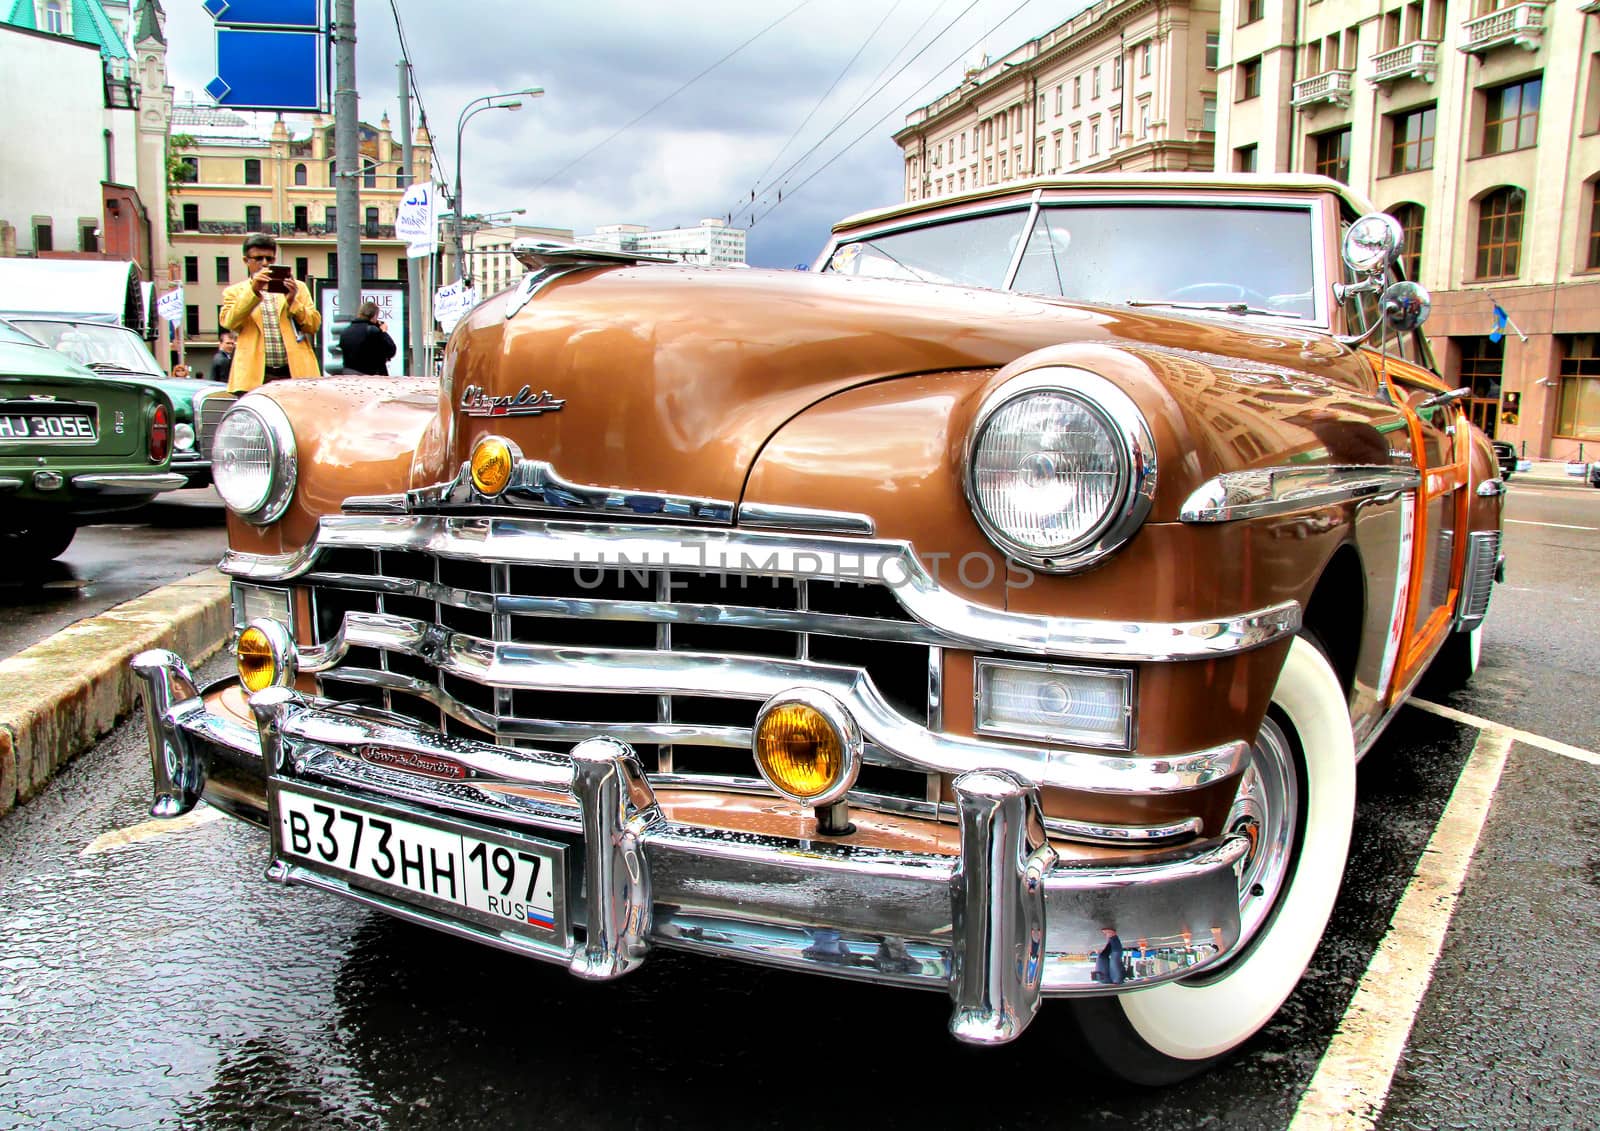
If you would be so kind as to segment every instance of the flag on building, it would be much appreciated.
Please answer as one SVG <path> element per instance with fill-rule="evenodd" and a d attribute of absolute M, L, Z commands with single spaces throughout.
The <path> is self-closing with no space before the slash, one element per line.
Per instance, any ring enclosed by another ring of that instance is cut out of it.
<path fill-rule="evenodd" d="M 1507 327 L 1514 331 L 1522 342 L 1527 342 L 1527 337 L 1520 329 L 1511 318 L 1509 314 L 1498 302 L 1494 302 L 1492 310 L 1493 320 L 1493 327 L 1488 337 L 1490 341 L 1498 343 L 1503 340 Z"/>

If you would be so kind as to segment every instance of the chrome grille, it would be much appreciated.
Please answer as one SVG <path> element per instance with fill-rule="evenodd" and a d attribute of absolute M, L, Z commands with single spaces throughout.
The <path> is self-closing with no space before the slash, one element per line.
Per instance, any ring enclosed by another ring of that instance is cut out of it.
<path fill-rule="evenodd" d="M 510 564 L 451 558 L 416 549 L 326 549 L 301 581 L 312 588 L 316 643 L 336 638 L 348 613 L 382 614 L 416 621 L 479 640 L 544 648 L 598 649 L 637 657 L 658 654 L 754 658 L 778 664 L 806 661 L 860 670 L 894 711 L 920 727 L 931 722 L 930 680 L 940 638 L 909 616 L 886 585 L 741 573 L 717 574 L 661 568 Z M 531 746 L 571 745 L 598 734 L 628 740 L 657 772 L 721 778 L 752 777 L 751 732 L 760 701 L 730 693 L 720 696 L 584 691 L 582 657 L 573 654 L 571 690 L 556 692 L 499 687 L 441 670 L 414 654 L 352 647 L 340 665 L 318 676 L 324 696 L 388 710 L 455 736 Z M 868 792 L 923 800 L 928 794 L 925 774 L 868 764 L 858 786 Z"/>
<path fill-rule="evenodd" d="M 211 446 L 222 417 L 238 398 L 224 389 L 199 393 L 195 399 L 196 449 L 204 459 L 211 459 Z"/>
<path fill-rule="evenodd" d="M 1458 630 L 1469 630 L 1477 627 L 1486 615 L 1495 578 L 1498 571 L 1502 533 L 1497 530 L 1473 532 L 1469 535 L 1457 623 Z"/>

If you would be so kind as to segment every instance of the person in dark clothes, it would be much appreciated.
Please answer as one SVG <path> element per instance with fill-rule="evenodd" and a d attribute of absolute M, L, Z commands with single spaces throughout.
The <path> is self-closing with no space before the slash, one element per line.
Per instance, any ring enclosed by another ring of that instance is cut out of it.
<path fill-rule="evenodd" d="M 348 372 L 375 375 L 387 375 L 387 363 L 397 352 L 396 343 L 386 331 L 385 324 L 377 318 L 379 311 L 375 303 L 368 301 L 362 304 L 355 319 L 341 332 L 340 341 L 344 370 Z"/>
<path fill-rule="evenodd" d="M 1122 984 L 1126 978 L 1126 971 L 1124 965 L 1124 947 L 1120 938 L 1113 928 L 1103 926 L 1102 932 L 1105 936 L 1105 944 L 1096 957 L 1095 980 L 1105 984 Z"/>
<path fill-rule="evenodd" d="M 219 336 L 219 347 L 211 362 L 209 376 L 211 380 L 226 383 L 229 379 L 232 361 L 237 342 L 237 333 L 224 329 Z"/>

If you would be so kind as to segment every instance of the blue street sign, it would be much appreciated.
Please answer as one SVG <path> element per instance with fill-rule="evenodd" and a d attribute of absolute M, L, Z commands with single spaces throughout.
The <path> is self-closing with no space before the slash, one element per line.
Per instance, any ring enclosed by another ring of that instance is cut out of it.
<path fill-rule="evenodd" d="M 246 26 L 280 28 L 320 29 L 320 0 L 204 0 L 202 7 L 210 14 L 217 25 L 235 27 Z"/>
<path fill-rule="evenodd" d="M 218 105 L 240 110 L 293 111 L 315 112 L 322 108 L 324 38 L 319 31 L 293 32 L 218 27 L 216 34 L 216 76 L 204 88 Z"/>

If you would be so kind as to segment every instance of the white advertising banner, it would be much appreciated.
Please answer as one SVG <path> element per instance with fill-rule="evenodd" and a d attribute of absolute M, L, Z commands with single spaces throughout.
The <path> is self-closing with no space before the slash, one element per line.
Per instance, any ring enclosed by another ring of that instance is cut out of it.
<path fill-rule="evenodd" d="M 405 299 L 404 292 L 398 289 L 363 289 L 360 294 L 360 301 L 373 301 L 380 308 L 376 319 L 385 323 L 385 330 L 396 343 L 397 353 L 389 362 L 387 368 L 390 375 L 402 373 L 401 364 L 406 342 Z M 330 372 L 337 364 L 331 354 L 331 346 L 334 341 L 334 323 L 339 311 L 337 288 L 329 287 L 321 293 L 320 302 L 323 330 L 322 364 L 325 372 Z"/>
<path fill-rule="evenodd" d="M 431 182 L 418 182 L 408 188 L 399 206 L 396 217 L 396 237 L 408 241 L 407 255 L 409 259 L 433 254 L 437 240 L 437 190 Z"/>
<path fill-rule="evenodd" d="M 182 287 L 162 294 L 157 300 L 157 313 L 159 317 L 171 323 L 179 323 L 183 321 L 185 312 L 184 293 Z"/>
<path fill-rule="evenodd" d="M 450 334 L 462 317 L 476 305 L 477 299 L 475 289 L 469 287 L 460 279 L 437 290 L 435 296 L 435 316 L 446 335 Z"/>

